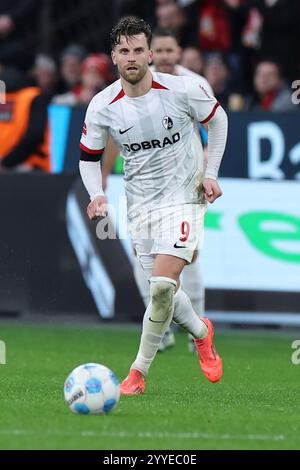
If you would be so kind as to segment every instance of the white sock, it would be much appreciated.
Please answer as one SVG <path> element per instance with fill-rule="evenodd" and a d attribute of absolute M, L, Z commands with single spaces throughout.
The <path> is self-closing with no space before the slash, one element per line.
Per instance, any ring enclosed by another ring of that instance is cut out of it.
<path fill-rule="evenodd" d="M 208 332 L 207 327 L 205 324 L 194 311 L 190 299 L 180 287 L 174 297 L 174 309 L 173 320 L 183 328 L 195 338 L 200 338 L 202 339 L 206 337 Z"/>
<path fill-rule="evenodd" d="M 138 369 L 145 376 L 156 354 L 162 339 L 172 320 L 174 309 L 174 297 L 177 281 L 166 277 L 151 277 L 151 287 L 150 292 L 151 300 L 146 310 L 143 321 L 143 329 L 138 354 L 130 369 Z M 163 294 L 160 296 L 157 295 L 157 291 L 155 291 L 155 283 L 159 283 L 163 290 Z"/>
<path fill-rule="evenodd" d="M 136 255 L 134 255 L 133 258 L 133 264 L 132 262 L 134 276 L 140 295 L 144 303 L 146 309 L 150 302 L 150 285 L 146 274 L 141 264 L 141 263 Z M 167 328 L 166 332 L 170 332 L 172 331 L 171 327 Z"/>
<path fill-rule="evenodd" d="M 186 266 L 182 271 L 180 279 L 182 288 L 189 298 L 192 304 L 194 310 L 199 317 L 204 316 L 205 308 L 205 291 L 201 269 L 200 255 L 198 255 L 195 261 Z"/>

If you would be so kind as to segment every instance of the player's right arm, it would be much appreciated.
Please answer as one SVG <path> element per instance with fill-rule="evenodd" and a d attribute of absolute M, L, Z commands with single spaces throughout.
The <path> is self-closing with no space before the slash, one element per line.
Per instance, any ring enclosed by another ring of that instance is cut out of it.
<path fill-rule="evenodd" d="M 105 216 L 107 212 L 107 200 L 104 193 L 102 182 L 102 176 L 100 160 L 105 148 L 107 140 L 107 130 L 99 121 L 99 115 L 95 108 L 95 99 L 93 99 L 90 104 L 87 110 L 80 143 L 80 147 L 81 151 L 79 167 L 82 180 L 91 200 L 87 208 L 88 217 L 92 220 L 99 216 Z"/>

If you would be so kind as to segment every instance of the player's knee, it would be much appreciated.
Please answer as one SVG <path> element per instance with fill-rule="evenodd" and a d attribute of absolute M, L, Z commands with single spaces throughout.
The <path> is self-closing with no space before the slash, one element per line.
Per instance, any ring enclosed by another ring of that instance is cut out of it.
<path fill-rule="evenodd" d="M 150 294 L 152 306 L 151 312 L 151 316 L 152 320 L 159 322 L 163 322 L 167 320 L 172 312 L 173 305 L 174 301 L 174 296 L 176 288 L 176 281 L 170 278 L 164 277 L 151 277 L 150 282 Z"/>

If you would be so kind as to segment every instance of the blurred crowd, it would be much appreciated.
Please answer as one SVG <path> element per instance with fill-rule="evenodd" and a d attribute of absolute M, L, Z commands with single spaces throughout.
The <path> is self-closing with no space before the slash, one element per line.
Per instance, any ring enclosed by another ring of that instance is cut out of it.
<path fill-rule="evenodd" d="M 2 168 L 23 167 L 47 170 L 49 165 L 44 156 L 47 152 L 48 139 L 46 130 L 47 107 L 50 103 L 86 106 L 94 95 L 118 78 L 110 59 L 108 32 L 121 16 L 132 14 L 143 17 L 153 28 L 158 27 L 170 28 L 176 32 L 182 49 L 180 64 L 194 72 L 203 75 L 210 84 L 216 97 L 226 110 L 298 111 L 299 107 L 292 103 L 292 82 L 299 78 L 300 58 L 297 47 L 300 42 L 300 0 L 146 0 L 84 0 L 0 0 L 0 79 L 6 84 L 6 103 L 0 104 L 0 156 Z M 13 100 L 22 111 L 18 121 L 9 126 Z"/>

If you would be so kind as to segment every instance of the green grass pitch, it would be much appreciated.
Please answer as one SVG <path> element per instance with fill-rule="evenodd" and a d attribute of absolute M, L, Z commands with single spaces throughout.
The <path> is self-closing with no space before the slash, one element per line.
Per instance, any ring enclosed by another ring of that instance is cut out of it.
<path fill-rule="evenodd" d="M 291 363 L 291 343 L 297 336 L 261 333 L 217 332 L 216 344 L 224 363 L 224 375 L 221 383 L 211 384 L 202 376 L 197 358 L 187 351 L 187 338 L 185 334 L 177 334 L 176 348 L 157 356 L 150 372 L 145 396 L 122 397 L 117 408 L 111 414 L 104 416 L 76 415 L 70 412 L 63 399 L 63 386 L 66 376 L 75 366 L 87 362 L 100 362 L 111 368 L 120 379 L 124 377 L 135 355 L 139 339 L 139 332 L 129 328 L 119 329 L 107 326 L 81 327 L 13 325 L 1 324 L 0 339 L 6 342 L 7 365 L 0 365 L 0 449 L 9 449 L 173 449 L 300 449 L 300 367 Z"/>

